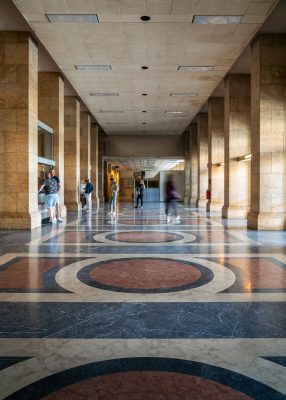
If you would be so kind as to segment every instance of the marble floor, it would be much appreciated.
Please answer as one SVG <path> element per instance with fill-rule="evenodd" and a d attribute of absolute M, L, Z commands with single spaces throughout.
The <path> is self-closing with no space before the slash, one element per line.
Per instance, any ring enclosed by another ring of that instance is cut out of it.
<path fill-rule="evenodd" d="M 245 220 L 222 221 L 219 215 L 208 215 L 202 211 L 179 205 L 180 220 L 166 224 L 163 204 L 150 204 L 142 209 L 133 209 L 132 204 L 119 204 L 116 218 L 107 214 L 107 208 L 94 209 L 92 213 L 70 214 L 67 222 L 53 226 L 48 224 L 32 231 L 0 231 L 0 399 L 59 400 L 93 399 L 104 400 L 243 400 L 286 400 L 286 232 L 265 232 L 247 231 Z"/>

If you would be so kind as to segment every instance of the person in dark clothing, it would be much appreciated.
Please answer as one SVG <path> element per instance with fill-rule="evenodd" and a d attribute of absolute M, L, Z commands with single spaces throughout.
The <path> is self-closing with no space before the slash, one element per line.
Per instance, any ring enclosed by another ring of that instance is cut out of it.
<path fill-rule="evenodd" d="M 172 220 L 171 219 L 169 215 L 169 208 L 172 207 L 176 223 L 180 221 L 180 216 L 177 215 L 177 209 L 176 202 L 179 197 L 173 179 L 173 175 L 169 174 L 168 177 L 166 184 L 166 207 L 165 209 L 166 219 L 168 223 Z"/>
<path fill-rule="evenodd" d="M 144 181 L 141 179 L 138 183 L 137 181 L 136 192 L 136 203 L 135 208 L 143 208 L 143 199 L 145 187 Z M 140 201 L 141 206 L 139 206 L 139 199 Z"/>
<path fill-rule="evenodd" d="M 92 208 L 92 198 L 93 186 L 88 178 L 86 178 L 85 181 L 86 185 L 85 188 L 85 192 L 86 204 L 85 208 L 87 212 L 90 212 Z"/>

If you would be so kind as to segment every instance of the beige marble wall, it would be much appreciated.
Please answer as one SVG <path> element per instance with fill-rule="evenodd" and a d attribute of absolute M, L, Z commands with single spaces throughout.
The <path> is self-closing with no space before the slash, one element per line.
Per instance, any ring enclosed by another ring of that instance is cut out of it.
<path fill-rule="evenodd" d="M 80 115 L 80 181 L 84 180 L 86 177 L 90 180 L 91 161 L 90 150 L 90 138 L 91 120 L 90 116 L 88 112 L 81 112 Z"/>
<path fill-rule="evenodd" d="M 224 181 L 224 204 L 221 215 L 225 218 L 246 218 L 250 208 L 250 170 L 251 164 L 250 160 L 246 161 L 238 160 L 242 157 L 251 153 L 251 116 L 250 75 L 246 74 L 231 74 L 226 77 L 225 82 L 224 111 L 225 150 Z"/>
<path fill-rule="evenodd" d="M 32 229 L 41 225 L 41 217 L 38 211 L 38 191 L 37 172 L 38 134 L 37 130 L 38 108 L 37 100 L 38 96 L 38 50 L 36 44 L 27 32 L 1 32 L 0 33 L 0 119 L 1 123 L 0 148 L 0 158 L 1 168 L 0 177 L 3 183 L 0 189 L 0 229 Z"/>
<path fill-rule="evenodd" d="M 55 167 L 56 175 L 60 178 L 61 184 L 61 188 L 59 192 L 59 195 L 61 207 L 61 216 L 66 217 L 66 207 L 64 204 L 64 81 L 58 72 L 40 72 L 38 77 L 39 81 L 38 104 L 38 119 L 50 126 L 54 129 L 53 139 L 54 147 L 54 159 L 56 163 Z"/>
<path fill-rule="evenodd" d="M 98 195 L 100 203 L 105 201 L 104 190 L 104 164 L 103 151 L 104 145 L 103 141 L 104 135 L 103 131 L 99 128 L 98 137 Z"/>
<path fill-rule="evenodd" d="M 251 102 L 252 114 L 251 125 L 252 129 L 251 142 L 252 161 L 251 166 L 251 211 L 248 217 L 248 228 L 270 230 L 277 229 L 285 229 L 286 195 L 286 169 L 285 165 L 286 159 L 286 81 L 285 77 L 286 61 L 286 34 L 264 34 L 258 36 L 251 46 Z"/>
<path fill-rule="evenodd" d="M 192 123 L 190 126 L 191 148 L 191 194 L 190 203 L 193 207 L 197 205 L 198 195 L 198 130 L 197 123 Z"/>
<path fill-rule="evenodd" d="M 207 202 L 206 197 L 206 191 L 208 188 L 208 166 L 207 168 L 208 162 L 208 117 L 207 113 L 199 113 L 197 118 L 198 136 L 197 150 L 198 152 L 198 184 L 197 207 L 206 207 Z"/>
<path fill-rule="evenodd" d="M 64 125 L 65 129 L 64 142 L 64 157 L 65 161 L 64 165 L 65 187 L 64 186 L 65 203 L 68 211 L 78 211 L 81 207 L 79 199 L 80 171 L 80 104 L 77 98 L 73 96 L 65 96 L 64 103 Z"/>
<path fill-rule="evenodd" d="M 184 204 L 188 205 L 189 203 L 190 205 L 191 191 L 191 141 L 190 137 L 191 133 L 190 128 L 188 130 L 184 132 L 183 136 L 185 155 L 185 164 L 184 175 L 185 173 L 184 182 L 184 186 L 185 184 L 184 191 Z"/>
<path fill-rule="evenodd" d="M 92 183 L 94 188 L 93 193 L 93 203 L 97 205 L 99 204 L 98 187 L 98 125 L 94 124 L 91 124 L 91 181 Z"/>
<path fill-rule="evenodd" d="M 209 169 L 208 167 L 209 175 L 209 185 L 211 192 L 211 200 L 208 200 L 207 205 L 207 211 L 221 211 L 224 203 L 224 167 L 217 165 L 224 162 L 224 98 L 212 97 L 208 103 L 208 149 Z"/>

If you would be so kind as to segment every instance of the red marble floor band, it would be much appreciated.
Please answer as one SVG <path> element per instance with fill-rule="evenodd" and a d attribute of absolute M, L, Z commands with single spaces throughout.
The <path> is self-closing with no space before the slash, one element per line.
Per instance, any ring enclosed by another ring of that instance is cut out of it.
<path fill-rule="evenodd" d="M 51 394 L 43 397 L 42 400 L 77 400 L 82 399 L 105 400 L 128 400 L 132 399 L 141 400 L 157 400 L 161 399 L 184 400 L 249 400 L 252 398 L 220 383 L 212 381 L 199 377 L 171 372 L 143 371 L 135 372 L 123 372 L 94 378 L 70 385 Z"/>
<path fill-rule="evenodd" d="M 201 272 L 195 267 L 189 264 L 174 260 L 145 258 L 131 259 L 117 260 L 105 262 L 91 270 L 90 275 L 93 280 L 102 284 L 110 286 L 134 289 L 140 288 L 145 289 L 172 288 L 187 285 L 197 281 L 201 276 Z"/>

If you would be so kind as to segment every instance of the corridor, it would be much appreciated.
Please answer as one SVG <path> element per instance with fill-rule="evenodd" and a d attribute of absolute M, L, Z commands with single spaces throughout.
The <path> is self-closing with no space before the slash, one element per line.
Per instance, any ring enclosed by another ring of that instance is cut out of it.
<path fill-rule="evenodd" d="M 267 232 L 246 230 L 246 220 L 221 220 L 221 213 L 206 214 L 204 210 L 193 209 L 189 206 L 179 205 L 180 222 L 165 223 L 164 203 L 149 203 L 142 209 L 134 209 L 130 203 L 120 203 L 115 217 L 109 217 L 106 205 L 89 213 L 69 213 L 67 223 L 52 226 L 48 224 L 30 231 L 0 231 L 0 298 L 1 302 L 0 337 L 0 399 L 15 399 L 75 400 L 79 399 L 118 400 L 231 400 L 275 400 L 286 399 L 286 367 L 285 310 L 286 266 L 285 231 Z"/>

